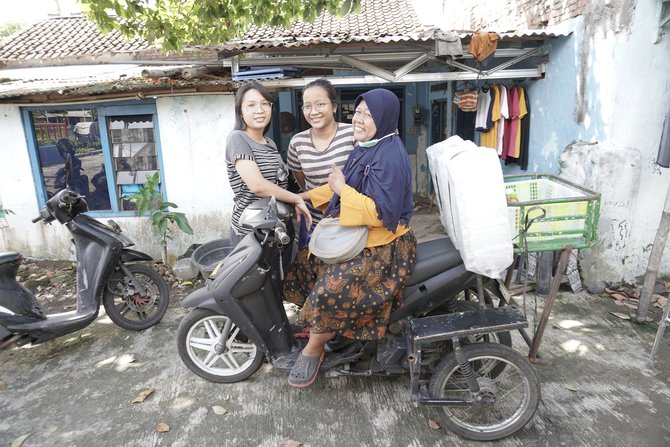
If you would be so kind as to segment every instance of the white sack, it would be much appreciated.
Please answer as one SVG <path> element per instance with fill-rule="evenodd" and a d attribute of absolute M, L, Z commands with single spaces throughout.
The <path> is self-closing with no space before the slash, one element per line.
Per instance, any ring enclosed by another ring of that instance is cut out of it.
<path fill-rule="evenodd" d="M 511 232 L 508 215 L 503 175 L 496 151 L 489 148 L 477 147 L 472 141 L 465 141 L 456 135 L 448 139 L 430 147 L 426 151 L 433 182 L 437 193 L 441 221 L 455 246 L 459 251 L 467 270 L 492 278 L 500 278 L 500 273 L 513 262 L 513 250 L 512 241 L 508 236 Z"/>

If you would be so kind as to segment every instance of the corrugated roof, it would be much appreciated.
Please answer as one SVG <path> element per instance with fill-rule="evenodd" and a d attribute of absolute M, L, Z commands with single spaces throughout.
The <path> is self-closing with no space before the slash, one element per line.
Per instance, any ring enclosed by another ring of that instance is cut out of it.
<path fill-rule="evenodd" d="M 69 96 L 81 96 L 117 92 L 127 92 L 150 89 L 173 88 L 179 89 L 193 86 L 234 84 L 231 79 L 195 80 L 190 81 L 182 80 L 170 80 L 166 78 L 143 78 L 141 74 L 143 70 L 167 70 L 186 66 L 152 66 L 128 64 L 129 65 L 91 65 L 59 67 L 47 67 L 5 70 L 0 71 L 0 98 L 8 98 L 40 93 L 54 92 L 65 93 Z"/>
<path fill-rule="evenodd" d="M 289 30 L 279 27 L 253 27 L 241 39 L 233 41 L 221 47 L 225 50 L 247 50 L 277 47 L 293 47 L 317 44 L 336 44 L 356 42 L 367 42 L 382 43 L 416 41 L 423 41 L 432 39 L 435 28 L 423 25 L 419 20 L 410 1 L 406 0 L 362 0 L 362 8 L 360 13 L 353 13 L 339 19 L 324 11 L 313 23 L 295 22 Z"/>

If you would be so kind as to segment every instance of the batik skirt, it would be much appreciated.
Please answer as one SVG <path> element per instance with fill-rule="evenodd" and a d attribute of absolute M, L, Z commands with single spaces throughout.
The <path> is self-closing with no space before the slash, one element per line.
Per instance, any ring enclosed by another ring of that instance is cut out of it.
<path fill-rule="evenodd" d="M 340 264 L 326 264 L 308 253 L 307 246 L 299 252 L 285 280 L 283 287 L 283 299 L 302 307 L 299 316 L 298 323 L 310 327 L 313 333 L 335 333 L 351 339 L 374 340 L 381 339 L 385 334 L 391 312 L 402 305 L 402 296 L 404 287 L 408 280 L 416 262 L 416 240 L 411 231 L 383 246 L 366 248 L 357 256 L 351 260 Z"/>

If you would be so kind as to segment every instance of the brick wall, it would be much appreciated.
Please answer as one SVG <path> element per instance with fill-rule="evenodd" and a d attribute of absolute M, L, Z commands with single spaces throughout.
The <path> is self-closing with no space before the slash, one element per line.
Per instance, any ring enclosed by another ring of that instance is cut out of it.
<path fill-rule="evenodd" d="M 556 25 L 562 22 L 581 15 L 587 6 L 587 0 L 443 0 L 444 10 L 448 12 L 454 22 L 454 28 L 465 30 L 491 30 L 502 31 L 522 29 L 536 29 Z"/>

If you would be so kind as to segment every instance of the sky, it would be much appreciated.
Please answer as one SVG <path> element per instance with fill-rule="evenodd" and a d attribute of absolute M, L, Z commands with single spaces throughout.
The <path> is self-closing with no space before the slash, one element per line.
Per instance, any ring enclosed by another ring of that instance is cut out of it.
<path fill-rule="evenodd" d="M 69 15 L 73 12 L 81 12 L 81 7 L 77 0 L 0 0 L 0 24 L 7 23 L 23 23 L 27 24 L 47 18 L 51 15 L 58 15 L 60 8 L 60 15 Z"/>

